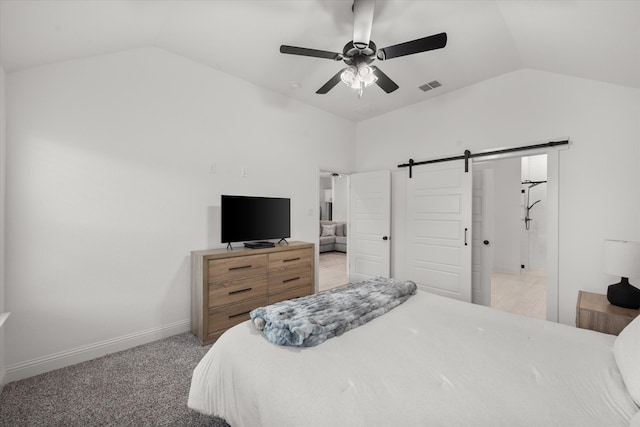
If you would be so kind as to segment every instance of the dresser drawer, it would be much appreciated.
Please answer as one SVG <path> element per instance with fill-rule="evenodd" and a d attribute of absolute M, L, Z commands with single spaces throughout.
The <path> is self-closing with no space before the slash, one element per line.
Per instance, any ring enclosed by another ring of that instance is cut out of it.
<path fill-rule="evenodd" d="M 264 276 L 257 276 L 225 282 L 209 284 L 208 304 L 209 308 L 213 308 L 223 305 L 236 303 L 245 300 L 267 296 L 267 278 Z"/>
<path fill-rule="evenodd" d="M 208 271 L 209 283 L 214 283 L 227 281 L 254 276 L 262 275 L 266 275 L 267 271 L 267 254 L 253 255 L 248 256 L 214 259 L 208 261 Z"/>
<path fill-rule="evenodd" d="M 301 268 L 284 270 L 269 274 L 268 287 L 268 293 L 271 294 L 278 293 L 294 287 L 298 287 L 311 284 L 311 267 L 303 267 Z"/>
<path fill-rule="evenodd" d="M 311 257 L 312 251 L 308 249 L 296 249 L 269 254 L 269 272 L 311 265 Z"/>
<path fill-rule="evenodd" d="M 291 288 L 279 293 L 275 294 L 270 294 L 268 298 L 268 303 L 271 304 L 285 300 L 292 299 L 309 295 L 312 293 L 311 284 L 305 286 L 299 287 Z"/>
<path fill-rule="evenodd" d="M 225 330 L 242 322 L 250 319 L 249 312 L 258 307 L 267 305 L 267 297 L 263 297 L 238 303 L 220 307 L 209 310 L 208 317 L 208 327 L 209 335 L 213 333 Z"/>

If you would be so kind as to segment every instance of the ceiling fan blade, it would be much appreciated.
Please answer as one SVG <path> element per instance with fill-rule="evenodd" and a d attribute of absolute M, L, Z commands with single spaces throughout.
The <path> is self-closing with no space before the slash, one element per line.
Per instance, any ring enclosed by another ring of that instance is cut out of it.
<path fill-rule="evenodd" d="M 334 87 L 341 81 L 341 74 L 344 69 L 342 69 L 328 81 L 319 89 L 316 92 L 316 94 L 325 94 Z"/>
<path fill-rule="evenodd" d="M 353 6 L 354 22 L 353 45 L 359 49 L 364 49 L 369 46 L 375 5 L 375 0 L 355 0 Z"/>
<path fill-rule="evenodd" d="M 292 46 L 284 45 L 280 45 L 280 52 L 284 54 L 288 54 L 321 58 L 330 59 L 338 61 L 343 59 L 343 55 L 339 53 L 313 49 Z"/>
<path fill-rule="evenodd" d="M 394 91 L 400 87 L 376 66 L 370 66 L 373 70 L 376 77 L 377 77 L 376 84 L 386 92 L 386 93 L 390 93 Z"/>
<path fill-rule="evenodd" d="M 440 33 L 438 34 L 391 46 L 382 49 L 378 49 L 376 55 L 378 59 L 383 60 L 414 54 L 437 49 L 444 48 L 447 43 L 447 33 Z"/>

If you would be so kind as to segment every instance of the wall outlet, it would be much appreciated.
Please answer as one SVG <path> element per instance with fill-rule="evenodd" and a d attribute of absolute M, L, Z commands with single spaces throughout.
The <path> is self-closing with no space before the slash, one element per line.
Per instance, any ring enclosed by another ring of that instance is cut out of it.
<path fill-rule="evenodd" d="M 248 172 L 246 167 L 242 167 L 244 168 L 241 168 L 241 176 L 243 177 L 247 177 L 248 173 Z"/>
<path fill-rule="evenodd" d="M 215 174 L 217 172 L 217 168 L 215 163 L 214 163 L 210 165 L 209 170 L 209 174 Z"/>

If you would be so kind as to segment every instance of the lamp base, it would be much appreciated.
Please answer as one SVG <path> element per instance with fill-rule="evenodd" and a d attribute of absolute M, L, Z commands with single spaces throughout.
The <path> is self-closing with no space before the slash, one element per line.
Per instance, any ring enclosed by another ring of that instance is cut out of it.
<path fill-rule="evenodd" d="M 607 292 L 607 299 L 611 304 L 625 308 L 636 309 L 640 308 L 640 290 L 629 283 L 628 278 L 623 277 L 620 283 L 609 285 Z"/>

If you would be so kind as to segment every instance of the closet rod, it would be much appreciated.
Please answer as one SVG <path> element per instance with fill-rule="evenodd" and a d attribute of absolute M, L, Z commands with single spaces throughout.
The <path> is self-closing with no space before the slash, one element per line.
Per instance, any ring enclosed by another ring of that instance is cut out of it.
<path fill-rule="evenodd" d="M 412 178 L 412 168 L 415 166 L 442 162 L 456 160 L 465 160 L 465 172 L 468 172 L 468 159 L 471 158 L 481 157 L 508 153 L 556 146 L 569 144 L 569 140 L 564 140 L 560 141 L 553 141 L 546 143 L 537 144 L 525 146 L 515 147 L 497 150 L 472 154 L 469 150 L 465 150 L 464 155 L 416 162 L 412 159 L 409 159 L 409 162 L 398 165 L 399 168 L 409 167 L 409 177 Z"/>

